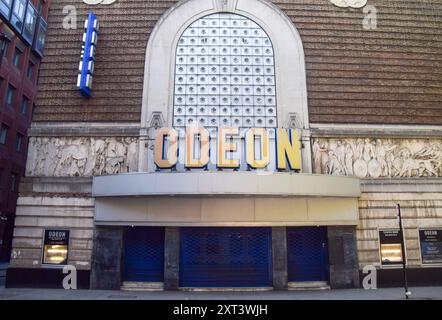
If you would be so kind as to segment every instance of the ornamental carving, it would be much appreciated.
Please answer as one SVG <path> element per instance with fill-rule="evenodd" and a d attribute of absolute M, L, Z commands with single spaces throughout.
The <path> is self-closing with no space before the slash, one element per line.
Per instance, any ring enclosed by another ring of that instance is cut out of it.
<path fill-rule="evenodd" d="M 138 167 L 138 139 L 133 137 L 119 138 L 63 138 L 35 137 L 30 139 L 29 146 L 29 152 L 27 166 L 27 176 L 94 176 L 98 175 L 123 173 L 137 171 Z"/>
<path fill-rule="evenodd" d="M 363 139 L 359 138 L 337 139 L 324 139 L 318 138 L 313 140 L 312 153 L 313 151 L 313 165 L 315 173 L 325 174 L 355 176 L 362 178 L 385 178 L 438 177 L 442 177 L 442 141 L 435 139 L 411 139 L 407 140 L 397 139 Z"/>

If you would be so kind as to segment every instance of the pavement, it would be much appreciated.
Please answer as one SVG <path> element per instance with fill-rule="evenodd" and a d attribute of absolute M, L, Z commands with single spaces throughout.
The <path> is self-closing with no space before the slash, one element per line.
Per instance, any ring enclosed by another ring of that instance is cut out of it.
<path fill-rule="evenodd" d="M 404 288 L 385 288 L 372 290 L 354 289 L 328 290 L 306 291 L 281 291 L 247 292 L 240 291 L 228 292 L 206 292 L 184 291 L 162 291 L 156 292 L 122 291 L 86 290 L 39 289 L 28 289 L 0 288 L 0 300 L 184 300 L 296 300 L 405 300 Z M 442 287 L 416 287 L 409 289 L 412 293 L 410 300 L 442 300 Z"/>

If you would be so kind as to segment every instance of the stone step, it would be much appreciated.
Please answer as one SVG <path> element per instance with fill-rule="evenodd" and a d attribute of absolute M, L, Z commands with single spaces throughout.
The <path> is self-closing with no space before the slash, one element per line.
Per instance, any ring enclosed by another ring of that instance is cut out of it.
<path fill-rule="evenodd" d="M 125 281 L 120 288 L 121 290 L 126 291 L 163 291 L 164 289 L 164 284 L 161 282 L 133 282 Z"/>
<path fill-rule="evenodd" d="M 330 290 L 330 286 L 327 282 L 317 281 L 311 281 L 307 282 L 289 282 L 288 285 L 288 290 Z"/>
<path fill-rule="evenodd" d="M 6 278 L 6 273 L 2 273 L 4 272 L 0 273 L 0 287 L 4 287 L 5 286 Z"/>
<path fill-rule="evenodd" d="M 179 289 L 183 291 L 198 292 L 259 292 L 274 291 L 273 287 L 209 287 L 204 287 L 200 288 L 196 287 L 180 287 Z"/>
<path fill-rule="evenodd" d="M 6 276 L 6 272 L 9 265 L 8 263 L 0 263 L 0 287 L 4 287 L 5 286 Z"/>

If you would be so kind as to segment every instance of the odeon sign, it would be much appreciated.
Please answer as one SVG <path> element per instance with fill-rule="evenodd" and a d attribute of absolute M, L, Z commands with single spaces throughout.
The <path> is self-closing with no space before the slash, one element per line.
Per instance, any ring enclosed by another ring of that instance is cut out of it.
<path fill-rule="evenodd" d="M 301 171 L 301 150 L 300 133 L 294 129 L 286 129 L 278 128 L 274 129 L 274 139 L 270 139 L 268 130 L 264 128 L 251 128 L 244 131 L 241 137 L 239 127 L 221 127 L 217 129 L 215 142 L 211 139 L 211 135 L 206 128 L 199 126 L 190 126 L 182 133 L 175 128 L 164 127 L 157 130 L 156 134 L 154 152 L 154 162 L 158 169 L 173 169 L 178 164 L 180 152 L 184 152 L 184 168 L 189 169 L 202 169 L 207 167 L 211 159 L 216 159 L 216 167 L 220 169 L 240 169 L 241 159 L 245 161 L 248 167 L 254 169 L 266 169 L 270 164 L 273 158 L 275 162 L 274 168 L 279 171 Z M 274 154 L 271 155 L 271 144 L 273 144 Z M 242 155 L 237 157 L 233 156 L 239 153 Z M 180 137 L 185 140 L 180 142 Z"/>

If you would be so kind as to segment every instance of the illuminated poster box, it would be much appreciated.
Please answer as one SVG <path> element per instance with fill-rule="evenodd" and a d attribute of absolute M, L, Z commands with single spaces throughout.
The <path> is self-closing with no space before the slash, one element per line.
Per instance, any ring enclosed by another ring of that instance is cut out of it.
<path fill-rule="evenodd" d="M 433 229 L 420 229 L 419 232 L 420 243 L 422 262 L 424 264 L 442 264 L 442 229 L 437 230 Z"/>
<path fill-rule="evenodd" d="M 402 232 L 398 229 L 388 229 L 384 230 L 379 230 L 380 249 L 381 259 L 381 265 L 397 265 L 402 264 L 402 246 L 401 242 L 402 236 Z"/>
<path fill-rule="evenodd" d="M 45 230 L 44 240 L 43 257 L 43 264 L 50 265 L 66 265 L 68 258 L 69 234 L 69 230 Z"/>

